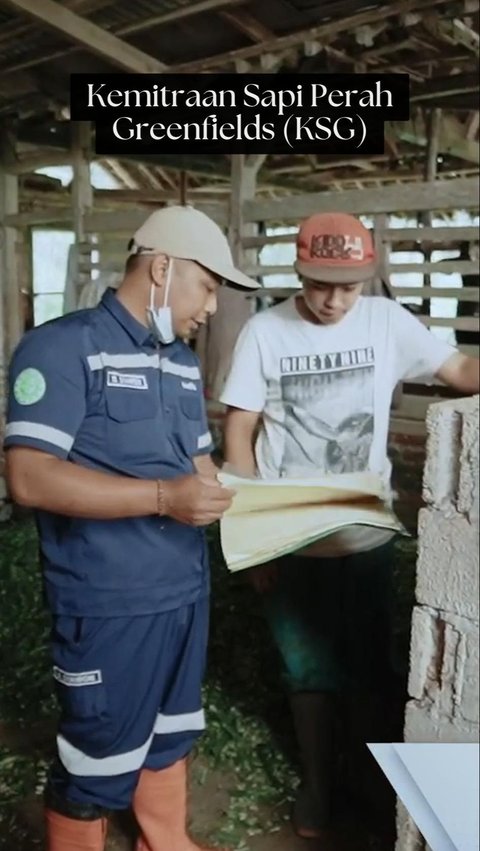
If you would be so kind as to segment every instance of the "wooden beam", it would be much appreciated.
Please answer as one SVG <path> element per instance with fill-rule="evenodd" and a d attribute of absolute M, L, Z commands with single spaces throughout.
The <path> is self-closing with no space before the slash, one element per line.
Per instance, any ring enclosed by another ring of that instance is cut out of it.
<path fill-rule="evenodd" d="M 470 140 L 474 140 L 479 130 L 480 118 L 480 112 L 477 111 L 472 114 L 468 120 L 466 128 L 466 138 Z"/>
<path fill-rule="evenodd" d="M 234 7 L 241 4 L 245 0 L 200 0 L 200 2 L 188 4 L 165 13 L 145 18 L 117 28 L 112 31 L 115 36 L 129 35 L 176 22 L 201 13 L 214 11 L 219 8 L 228 7 Z M 17 71 L 44 63 L 78 51 L 83 48 L 76 46 L 71 46 L 57 50 L 57 51 L 27 60 L 9 67 L 7 71 Z M 85 14 L 95 6 L 93 1 L 82 6 L 81 13 Z M 110 5 L 111 0 L 103 1 L 101 5 Z"/>
<path fill-rule="evenodd" d="M 464 125 L 453 115 L 447 115 L 443 114 L 438 135 L 438 153 L 448 154 L 478 165 L 480 161 L 480 150 L 479 143 L 466 137 Z M 404 122 L 385 123 L 385 133 L 403 141 L 423 147 L 427 147 L 429 137 L 427 124 L 423 115 L 419 113 L 413 118 Z"/>
<path fill-rule="evenodd" d="M 112 174 L 130 190 L 139 190 L 139 185 L 126 168 L 117 160 L 109 157 L 105 162 Z"/>
<path fill-rule="evenodd" d="M 357 27 L 389 18 L 413 10 L 420 10 L 446 4 L 449 0 L 397 0 L 395 2 L 336 20 L 331 20 L 323 24 L 282 36 L 247 47 L 173 66 L 172 70 L 183 72 L 193 72 L 207 70 L 221 66 L 234 64 L 238 60 L 256 57 L 268 52 L 275 53 L 306 42 L 336 35 L 343 32 L 354 31 Z"/>
<path fill-rule="evenodd" d="M 252 15 L 248 12 L 243 10 L 233 11 L 224 11 L 220 13 L 222 18 L 232 25 L 238 30 L 247 35 L 253 42 L 258 43 L 269 41 L 276 36 L 273 32 L 262 24 Z"/>
<path fill-rule="evenodd" d="M 26 13 L 41 23 L 59 32 L 68 39 L 79 44 L 90 52 L 95 53 L 110 62 L 126 71 L 137 73 L 160 73 L 166 70 L 166 65 L 160 61 L 104 30 L 85 18 L 74 13 L 54 0 L 4 0 L 17 10 Z"/>
<path fill-rule="evenodd" d="M 455 74 L 445 77 L 438 76 L 427 80 L 422 84 L 418 84 L 414 86 L 410 96 L 410 103 L 421 103 L 432 100 L 439 96 L 446 96 L 456 98 L 460 95 L 471 93 L 477 94 L 480 88 L 480 83 L 477 74 L 473 73 L 467 73 L 463 74 Z M 456 101 L 452 100 L 452 107 Z"/>
<path fill-rule="evenodd" d="M 349 190 L 341 192 L 327 192 L 302 194 L 290 197 L 287 205 L 284 199 L 249 201 L 245 203 L 244 215 L 247 221 L 272 221 L 279 222 L 298 221 L 302 218 L 317 212 L 347 212 L 355 215 L 366 214 L 421 211 L 430 209 L 435 210 L 478 209 L 478 177 L 454 180 L 436 181 L 431 184 L 416 184 L 364 190 Z"/>

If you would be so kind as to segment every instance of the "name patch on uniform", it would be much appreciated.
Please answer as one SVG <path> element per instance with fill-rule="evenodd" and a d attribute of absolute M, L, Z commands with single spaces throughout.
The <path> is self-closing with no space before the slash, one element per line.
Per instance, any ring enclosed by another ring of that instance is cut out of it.
<path fill-rule="evenodd" d="M 137 374 L 127 374 L 109 370 L 107 372 L 107 387 L 116 387 L 140 390 L 148 390 L 148 383 L 145 375 Z"/>
<path fill-rule="evenodd" d="M 67 672 L 55 666 L 53 668 L 53 677 L 59 682 L 67 686 L 75 687 L 79 687 L 98 684 L 102 683 L 102 675 L 100 670 L 75 673 L 71 672 Z"/>

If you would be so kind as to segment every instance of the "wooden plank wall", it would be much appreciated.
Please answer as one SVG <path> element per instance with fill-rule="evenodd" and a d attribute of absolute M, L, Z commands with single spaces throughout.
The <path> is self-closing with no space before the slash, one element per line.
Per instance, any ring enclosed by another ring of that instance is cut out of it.
<path fill-rule="evenodd" d="M 294 243 L 295 234 L 252 236 L 252 223 L 262 221 L 264 231 L 282 224 L 292 225 L 314 212 L 341 210 L 373 217 L 375 242 L 380 258 L 379 276 L 374 283 L 373 292 L 395 298 L 411 296 L 425 300 L 436 298 L 456 298 L 460 302 L 480 303 L 478 286 L 457 288 L 432 286 L 428 277 L 435 273 L 471 275 L 479 274 L 476 260 L 444 260 L 437 262 L 393 263 L 393 254 L 399 251 L 419 251 L 429 258 L 432 251 L 456 249 L 463 243 L 478 244 L 479 232 L 477 227 L 422 226 L 403 228 L 389 228 L 389 214 L 412 216 L 427 211 L 452 211 L 465 208 L 474 212 L 478 209 L 478 181 L 473 178 L 389 187 L 383 190 L 357 190 L 299 195 L 288 199 L 248 200 L 243 205 L 244 230 L 238 260 L 246 272 L 268 284 L 269 275 L 293 275 L 291 266 L 266 266 L 257 259 L 252 265 L 252 256 L 257 258 L 262 247 L 268 245 Z M 125 264 L 127 244 L 133 232 L 145 218 L 145 210 L 106 213 L 92 212 L 85 214 L 84 227 L 85 239 L 78 247 L 78 282 L 80 287 L 91 278 L 94 269 L 104 273 L 122 272 Z M 411 382 L 396 394 L 391 428 L 407 433 L 420 434 L 424 431 L 425 412 L 431 402 L 441 398 L 442 388 L 429 388 L 420 382 Z M 427 327 L 439 326 L 477 333 L 475 345 L 459 346 L 463 351 L 478 355 L 479 316 L 453 318 L 435 317 L 425 314 L 418 317 Z M 403 277 L 413 272 L 425 275 L 430 286 L 412 287 L 391 280 L 392 274 Z M 224 205 L 201 208 L 225 228 L 228 224 L 228 211 Z M 287 298 L 291 289 L 264 288 L 265 297 Z"/>

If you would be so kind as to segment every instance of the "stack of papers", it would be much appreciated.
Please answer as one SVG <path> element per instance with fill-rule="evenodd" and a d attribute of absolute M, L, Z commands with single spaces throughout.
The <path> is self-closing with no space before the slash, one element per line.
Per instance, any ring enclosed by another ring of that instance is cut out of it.
<path fill-rule="evenodd" d="M 286 478 L 266 480 L 242 478 L 223 471 L 217 476 L 222 484 L 237 491 L 231 507 L 225 514 L 220 525 L 222 550 L 229 570 L 234 572 L 266 562 L 301 549 L 320 539 L 353 525 L 366 525 L 396 531 L 405 535 L 405 529 L 392 511 L 382 479 L 370 473 L 327 475 L 317 479 L 290 479 Z"/>

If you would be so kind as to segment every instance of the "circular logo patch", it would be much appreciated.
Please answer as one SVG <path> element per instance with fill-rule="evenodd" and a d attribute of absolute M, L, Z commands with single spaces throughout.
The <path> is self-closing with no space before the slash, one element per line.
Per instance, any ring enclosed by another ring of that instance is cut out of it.
<path fill-rule="evenodd" d="M 13 391 L 15 400 L 22 405 L 31 405 L 36 403 L 42 399 L 46 391 L 46 382 L 44 377 L 40 371 L 34 368 L 27 368 L 20 373 L 15 381 Z"/>

